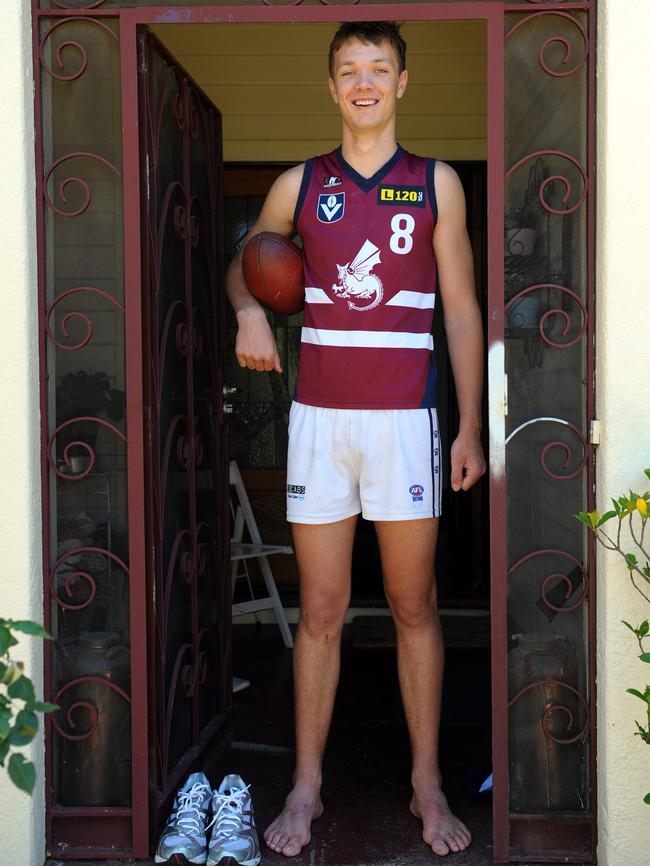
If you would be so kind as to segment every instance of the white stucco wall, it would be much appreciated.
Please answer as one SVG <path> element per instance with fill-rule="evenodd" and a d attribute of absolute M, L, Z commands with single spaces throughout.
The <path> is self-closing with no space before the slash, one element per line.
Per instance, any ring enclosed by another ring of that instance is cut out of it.
<path fill-rule="evenodd" d="M 608 496 L 633 486 L 646 488 L 641 470 L 650 464 L 650 404 L 649 275 L 650 219 L 647 145 L 650 138 L 650 118 L 643 90 L 650 79 L 650 52 L 646 43 L 650 27 L 649 0 L 599 0 L 598 263 L 598 306 L 597 349 L 598 415 L 602 424 L 602 441 L 598 453 L 598 502 L 605 509 Z M 31 46 L 29 0 L 2 0 L 0 7 L 0 115 L 4 119 L 0 145 L 0 238 L 0 284 L 3 290 L 2 338 L 0 342 L 0 453 L 4 457 L 0 477 L 0 616 L 42 618 L 36 274 Z M 624 687 L 646 683 L 648 669 L 635 659 L 633 639 L 619 622 L 623 618 L 637 622 L 650 615 L 650 608 L 633 590 L 618 559 L 599 550 L 598 634 L 599 866 L 646 866 L 650 849 L 650 809 L 641 799 L 650 788 L 650 748 L 633 735 L 633 719 L 642 717 L 642 703 L 624 693 Z M 42 744 L 40 738 L 31 751 L 40 779 L 32 799 L 14 790 L 0 771 L 0 866 L 9 862 L 26 866 L 41 866 L 44 858 L 44 825 Z M 37 685 L 43 676 L 39 642 L 24 641 L 18 649 Z"/>
<path fill-rule="evenodd" d="M 0 239 L 0 286 L 2 290 L 2 335 L 0 342 L 0 454 L 3 458 L 0 473 L 0 617 L 43 619 L 42 597 L 39 432 L 34 159 L 33 85 L 30 21 L 29 0 L 2 0 L 0 7 L 0 115 L 3 119 L 0 140 Z M 41 866 L 44 859 L 44 814 L 43 747 L 41 736 L 27 752 L 36 763 L 38 776 L 35 793 L 31 798 L 11 786 L 4 771 L 0 770 L 0 865 Z M 22 658 L 40 693 L 42 678 L 42 654 L 40 641 L 25 639 L 14 650 L 16 658 Z"/>
<path fill-rule="evenodd" d="M 599 0 L 598 119 L 598 275 L 597 288 L 598 416 L 602 423 L 602 443 L 598 452 L 598 503 L 601 511 L 606 509 L 609 495 L 618 495 L 631 488 L 645 490 L 650 486 L 641 471 L 650 464 L 650 273 L 647 262 L 650 233 L 650 218 L 647 143 L 650 138 L 650 121 L 645 90 L 650 77 L 650 3 L 646 0 Z M 637 624 L 650 615 L 650 606 L 632 589 L 626 571 L 614 554 L 599 551 L 598 634 L 599 866 L 647 866 L 650 856 L 650 807 L 641 801 L 650 788 L 650 747 L 633 735 L 635 717 L 643 721 L 644 704 L 624 692 L 626 687 L 641 687 L 650 681 L 650 668 L 636 659 L 634 638 L 619 621 L 625 619 Z"/>

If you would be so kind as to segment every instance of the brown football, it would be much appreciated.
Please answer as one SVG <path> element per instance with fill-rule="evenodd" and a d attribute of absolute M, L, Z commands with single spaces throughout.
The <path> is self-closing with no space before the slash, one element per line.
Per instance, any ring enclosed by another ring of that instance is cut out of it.
<path fill-rule="evenodd" d="M 242 263 L 244 277 L 250 293 L 265 307 L 274 312 L 289 316 L 300 311 L 304 308 L 305 292 L 302 250 L 294 243 L 285 237 L 277 233 L 265 231 L 257 234 L 248 240 L 243 250 Z"/>

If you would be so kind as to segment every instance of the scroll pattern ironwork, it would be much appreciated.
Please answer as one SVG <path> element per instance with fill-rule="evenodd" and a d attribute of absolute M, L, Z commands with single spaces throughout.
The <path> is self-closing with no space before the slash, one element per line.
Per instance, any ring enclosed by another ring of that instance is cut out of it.
<path fill-rule="evenodd" d="M 590 454 L 587 435 L 581 428 L 585 414 L 582 376 L 590 323 L 589 290 L 584 266 L 588 247 L 582 243 L 590 186 L 591 164 L 582 153 L 582 142 L 567 144 L 561 124 L 553 124 L 550 115 L 568 89 L 576 100 L 592 57 L 585 12 L 540 7 L 555 5 L 544 0 L 530 0 L 530 15 L 521 8 L 511 16 L 505 35 L 506 50 L 526 78 L 526 97 L 518 90 L 519 103 L 512 117 L 512 149 L 521 141 L 519 152 L 514 149 L 503 180 L 512 201 L 525 189 L 523 209 L 513 208 L 506 238 L 507 290 L 504 307 L 509 380 L 517 380 L 513 428 L 506 437 L 506 447 L 535 428 L 543 432 L 548 424 L 566 432 L 550 439 L 538 434 L 539 464 L 546 482 L 543 491 L 531 495 L 530 516 L 516 520 L 510 511 L 508 545 L 513 559 L 507 570 L 509 627 L 524 643 L 509 651 L 510 771 L 511 775 L 510 810 L 544 812 L 545 794 L 573 786 L 578 793 L 572 807 L 588 812 L 590 781 L 585 779 L 586 744 L 591 738 L 592 708 L 590 702 L 592 682 L 584 656 L 589 649 L 583 633 L 591 601 L 589 568 L 581 558 L 579 535 L 573 553 L 562 548 L 571 545 L 570 515 L 543 514 L 543 504 L 564 500 L 557 486 L 560 482 L 568 500 L 580 494 Z M 546 383 L 538 397 L 535 384 L 541 382 L 538 366 L 529 360 L 530 382 L 522 360 L 532 345 L 553 350 L 550 375 L 571 383 L 565 393 L 554 395 Z M 536 477 L 523 440 L 508 460 L 508 484 L 530 484 Z M 524 755 L 539 767 L 530 770 L 539 785 L 527 801 L 515 763 Z M 527 132 L 521 131 L 528 98 L 537 123 Z M 569 662 L 559 664 L 555 647 L 564 641 Z M 556 656 L 537 660 L 537 668 L 527 664 L 529 655 Z M 528 170 L 527 188 L 520 173 Z M 563 544 L 554 544 L 559 529 Z M 529 552 L 521 554 L 528 537 Z M 515 527 L 525 534 L 515 536 Z"/>
<path fill-rule="evenodd" d="M 96 430 L 105 430 L 120 443 L 127 443 L 126 433 L 107 419 L 75 410 L 73 416 L 57 423 L 46 440 L 44 458 L 58 482 L 48 488 L 56 493 L 56 513 L 51 509 L 50 533 L 57 541 L 57 553 L 50 556 L 46 589 L 59 614 L 53 618 L 57 650 L 77 648 L 82 632 L 96 615 L 98 593 L 109 592 L 112 583 L 99 576 L 119 572 L 128 584 L 130 566 L 110 548 L 110 537 L 79 537 L 77 545 L 61 544 L 60 522 L 65 523 L 58 496 L 71 492 L 71 486 L 95 476 L 97 463 Z M 79 791 L 71 795 L 80 767 L 69 762 L 87 760 L 89 752 L 62 752 L 75 742 L 89 750 L 91 741 L 111 740 L 106 731 L 112 723 L 108 716 L 113 701 L 122 702 L 121 718 L 128 729 L 131 698 L 129 694 L 128 649 L 122 646 L 119 684 L 108 674 L 84 670 L 74 662 L 62 663 L 60 658 L 52 665 L 51 698 L 63 708 L 49 722 L 59 738 L 48 752 L 48 763 L 59 762 L 57 803 L 78 803 Z M 54 296 L 43 311 L 42 324 L 46 340 L 55 349 L 67 353 L 70 359 L 92 345 L 96 332 L 96 301 L 117 316 L 118 327 L 125 327 L 125 306 L 107 289 L 85 284 L 68 287 Z M 43 75 L 67 89 L 87 75 L 92 57 L 89 46 L 79 36 L 79 25 L 92 27 L 102 40 L 119 45 L 118 33 L 105 21 L 80 14 L 54 20 L 40 36 L 38 57 Z M 94 165 L 122 184 L 121 168 L 101 153 L 80 149 L 62 154 L 48 166 L 42 166 L 43 206 L 57 219 L 73 221 L 92 210 L 94 202 L 93 182 L 81 170 L 73 172 L 70 164 Z M 102 0 L 75 6 L 54 0 L 55 8 L 90 10 L 104 4 Z M 47 354 L 49 381 L 56 381 L 56 351 Z M 121 759 L 129 761 L 130 736 L 121 745 Z M 87 226 L 79 226 L 78 245 L 86 241 Z M 101 785 L 94 790 L 101 802 Z M 56 405 L 57 415 L 67 407 Z M 57 283 L 56 267 L 52 284 Z M 86 107 L 82 100 L 77 107 Z"/>

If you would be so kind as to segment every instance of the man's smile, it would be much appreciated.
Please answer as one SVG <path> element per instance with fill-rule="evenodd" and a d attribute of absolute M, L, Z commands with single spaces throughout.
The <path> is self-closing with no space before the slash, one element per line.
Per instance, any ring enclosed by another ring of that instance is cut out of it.
<path fill-rule="evenodd" d="M 378 99 L 364 98 L 361 98 L 352 100 L 353 104 L 358 107 L 372 106 L 378 104 L 379 100 Z"/>

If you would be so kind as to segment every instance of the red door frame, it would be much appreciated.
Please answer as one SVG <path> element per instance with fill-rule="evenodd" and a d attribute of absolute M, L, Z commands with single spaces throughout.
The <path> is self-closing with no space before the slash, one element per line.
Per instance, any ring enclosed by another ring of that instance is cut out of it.
<path fill-rule="evenodd" d="M 494 404 L 494 394 L 503 395 L 504 285 L 503 238 L 504 182 L 505 173 L 503 140 L 504 120 L 504 8 L 501 3 L 469 2 L 450 5 L 437 3 L 370 6 L 237 6 L 129 9 L 120 11 L 120 30 L 123 115 L 125 269 L 125 295 L 138 309 L 133 321 L 140 319 L 141 260 L 138 235 L 140 223 L 140 180 L 137 88 L 129 83 L 137 81 L 136 33 L 139 26 L 161 24 L 201 24 L 338 22 L 342 20 L 381 20 L 420 21 L 485 20 L 487 31 L 487 86 L 488 238 L 488 351 L 496 345 L 500 363 L 490 365 L 490 405 Z M 493 806 L 495 860 L 507 862 L 509 850 L 508 793 L 508 724 L 493 724 L 494 795 Z M 492 630 L 493 707 L 495 714 L 507 712 L 507 632 L 506 587 L 494 581 L 492 588 Z M 505 476 L 503 472 L 492 474 L 490 481 L 491 520 L 491 573 L 495 575 L 506 575 L 505 502 Z M 505 424 L 503 414 L 490 409 L 490 451 L 496 448 L 502 457 L 491 453 L 491 462 L 504 466 Z M 141 394 L 141 376 L 139 370 L 133 381 L 127 381 L 127 393 Z M 141 772 L 146 772 L 146 747 L 136 755 L 134 740 L 134 782 L 137 758 L 142 757 Z M 139 822 L 134 801 L 134 829 L 148 826 L 144 812 Z M 137 367 L 140 360 L 127 354 L 128 370 Z M 139 847 L 134 834 L 134 847 Z M 131 347 L 137 343 L 127 340 Z"/>
<path fill-rule="evenodd" d="M 440 21 L 466 20 L 485 21 L 487 30 L 488 275 L 488 368 L 490 435 L 490 496 L 491 544 L 494 806 L 494 856 L 497 863 L 509 861 L 508 726 L 507 624 L 504 369 L 504 260 L 503 237 L 504 189 L 504 28 L 506 12 L 530 12 L 534 9 L 591 11 L 590 42 L 594 46 L 593 2 L 479 2 L 372 5 L 330 5 L 327 0 L 318 5 L 200 6 L 103 9 L 88 6 L 75 9 L 34 9 L 34 63 L 38 66 L 39 29 L 42 21 L 86 17 L 119 19 L 122 93 L 126 368 L 129 487 L 129 562 L 132 576 L 146 574 L 144 476 L 141 272 L 140 227 L 141 223 L 138 96 L 137 91 L 137 29 L 142 26 L 159 24 L 258 23 L 319 23 L 361 20 Z M 147 695 L 147 635 L 141 624 L 147 620 L 146 581 L 130 580 L 132 716 L 132 808 L 121 811 L 132 823 L 132 857 L 149 856 L 148 750 L 149 744 Z M 43 188 L 41 174 L 37 172 L 41 309 L 45 309 L 44 294 Z M 594 194 L 590 186 L 588 258 L 591 299 L 594 284 L 593 259 Z M 595 646 L 593 599 L 590 612 L 589 679 L 594 682 Z M 592 71 L 589 83 L 589 122 L 593 123 L 595 85 Z M 593 460 L 587 461 L 589 495 L 593 499 Z M 44 510 L 44 550 L 47 558 L 49 514 Z M 593 134 L 590 129 L 589 172 L 594 166 Z M 595 744 L 592 740 L 592 788 L 595 792 Z M 591 730 L 595 732 L 595 699 L 591 696 Z M 587 349 L 589 373 L 593 382 L 593 352 Z M 589 412 L 593 411 L 593 389 L 587 399 Z M 37 159 L 42 160 L 41 143 L 37 134 Z M 47 464 L 43 465 L 43 485 L 47 490 Z M 593 557 L 590 557 L 590 582 L 593 587 Z M 589 319 L 589 339 L 593 334 L 593 317 Z M 43 125 L 37 114 L 37 130 Z M 46 355 L 42 339 L 42 359 Z M 42 405 L 47 408 L 43 390 Z"/>

